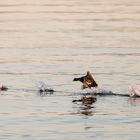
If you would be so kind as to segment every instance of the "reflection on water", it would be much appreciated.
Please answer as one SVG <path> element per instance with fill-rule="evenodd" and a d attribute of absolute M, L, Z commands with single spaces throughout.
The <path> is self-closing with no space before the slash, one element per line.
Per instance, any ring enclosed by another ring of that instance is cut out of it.
<path fill-rule="evenodd" d="M 129 103 L 134 106 L 140 105 L 140 98 L 130 98 L 128 99 L 128 103 Z"/>
<path fill-rule="evenodd" d="M 109 140 L 116 139 L 139 139 L 139 121 L 140 111 L 139 99 L 118 97 L 99 97 L 95 103 L 89 105 L 80 103 L 76 104 L 72 103 L 73 93 L 79 91 L 80 83 L 73 83 L 72 80 L 75 76 L 79 77 L 85 74 L 87 70 L 91 71 L 100 88 L 118 93 L 128 93 L 128 87 L 133 84 L 139 85 L 140 77 L 139 71 L 140 59 L 140 0 L 134 0 L 123 1 L 117 0 L 101 0 L 97 1 L 91 0 L 83 1 L 85 0 L 41 0 L 37 1 L 29 0 L 6 0 L 0 2 L 0 84 L 6 85 L 12 89 L 33 89 L 33 91 L 15 90 L 4 92 L 0 92 L 0 139 L 29 139 L 33 140 L 38 139 L 69 139 L 105 139 Z M 40 96 L 37 94 L 35 85 L 40 81 L 47 83 L 48 87 L 61 91 L 66 91 L 66 93 L 55 93 L 52 95 Z"/>
<path fill-rule="evenodd" d="M 92 110 L 93 107 L 90 105 L 84 105 L 84 106 L 80 108 L 79 113 L 86 116 L 90 116 L 94 115 L 93 111 Z"/>
<path fill-rule="evenodd" d="M 77 114 L 88 116 L 90 116 L 94 115 L 94 114 L 92 110 L 94 108 L 93 104 L 95 103 L 91 102 L 84 102 L 80 101 L 80 103 L 77 99 L 77 102 L 72 102 L 77 105 L 76 110 L 77 108 Z M 76 101 L 76 100 L 75 99 L 75 101 Z"/>

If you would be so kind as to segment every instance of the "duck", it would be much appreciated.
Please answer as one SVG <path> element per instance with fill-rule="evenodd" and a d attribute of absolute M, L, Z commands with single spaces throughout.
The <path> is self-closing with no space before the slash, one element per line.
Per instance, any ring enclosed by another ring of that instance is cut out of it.
<path fill-rule="evenodd" d="M 90 72 L 91 71 L 87 71 L 87 74 L 85 76 L 77 78 L 74 78 L 73 81 L 79 81 L 83 83 L 82 88 L 82 89 L 89 88 L 93 88 L 91 87 L 96 88 L 98 87 L 98 85 L 92 76 Z"/>

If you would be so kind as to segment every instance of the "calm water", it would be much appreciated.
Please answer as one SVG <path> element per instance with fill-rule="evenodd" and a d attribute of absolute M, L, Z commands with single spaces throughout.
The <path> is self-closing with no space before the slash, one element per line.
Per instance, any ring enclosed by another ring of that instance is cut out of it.
<path fill-rule="evenodd" d="M 75 140 L 82 139 L 91 140 L 95 139 L 118 140 L 139 140 L 140 136 L 140 99 L 132 99 L 124 97 L 99 97 L 96 103 L 90 106 L 86 106 L 81 104 L 73 104 L 71 100 L 80 98 L 80 96 L 72 93 L 80 90 L 81 83 L 71 81 L 74 77 L 78 77 L 85 74 L 87 70 L 91 71 L 101 88 L 115 92 L 122 93 L 129 93 L 129 87 L 134 84 L 140 85 L 140 1 L 138 0 L 77 0 L 41 0 L 37 1 L 31 0 L 0 0 L 0 83 L 6 85 L 12 89 L 30 89 L 37 90 L 37 86 L 40 81 L 45 83 L 51 88 L 66 92 L 58 92 L 52 95 L 41 97 L 35 92 L 26 92 L 22 90 L 13 90 L 6 92 L 1 92 L 0 99 L 0 140 L 19 140 Z"/>

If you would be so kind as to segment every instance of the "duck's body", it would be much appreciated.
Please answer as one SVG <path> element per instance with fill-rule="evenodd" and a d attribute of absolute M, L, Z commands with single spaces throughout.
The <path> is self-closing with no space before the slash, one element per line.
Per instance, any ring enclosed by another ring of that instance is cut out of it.
<path fill-rule="evenodd" d="M 83 87 L 83 89 L 88 88 L 94 87 L 97 88 L 98 86 L 98 85 L 94 79 L 89 71 L 88 71 L 86 75 L 82 77 L 78 78 L 74 78 L 73 81 L 79 81 L 83 83 L 82 89 Z"/>

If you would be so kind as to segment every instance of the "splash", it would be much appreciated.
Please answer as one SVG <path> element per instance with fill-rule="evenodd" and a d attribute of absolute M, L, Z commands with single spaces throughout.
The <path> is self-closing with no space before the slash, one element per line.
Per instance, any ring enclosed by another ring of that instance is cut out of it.
<path fill-rule="evenodd" d="M 129 93 L 126 94 L 122 93 L 124 94 L 119 93 L 115 93 L 111 91 L 103 89 L 103 88 L 96 87 L 92 88 L 88 88 L 84 90 L 81 91 L 81 90 L 77 92 L 71 91 L 61 91 L 55 90 L 51 88 L 47 87 L 49 86 L 47 85 L 43 82 L 39 82 L 37 88 L 38 89 L 25 89 L 11 88 L 7 88 L 7 86 L 3 86 L 3 85 L 0 86 L 0 90 L 1 92 L 4 91 L 14 91 L 35 92 L 40 93 L 40 95 L 54 94 L 52 93 L 56 92 L 55 93 L 57 92 L 62 93 L 69 93 L 75 95 L 85 95 L 100 96 L 117 96 L 132 97 L 136 98 L 138 97 L 139 99 L 140 95 L 140 86 L 136 85 L 130 87 L 129 89 Z"/>
<path fill-rule="evenodd" d="M 130 91 L 130 96 L 133 97 L 140 97 L 140 85 L 135 85 L 131 86 L 129 90 L 130 90 L 129 93 Z"/>
<path fill-rule="evenodd" d="M 52 92 L 55 92 L 53 89 L 49 88 L 48 87 L 44 82 L 39 82 L 39 87 L 37 88 L 39 88 L 38 92 L 42 95 L 43 94 L 49 94 L 47 93 L 52 94 L 54 93 Z"/>

